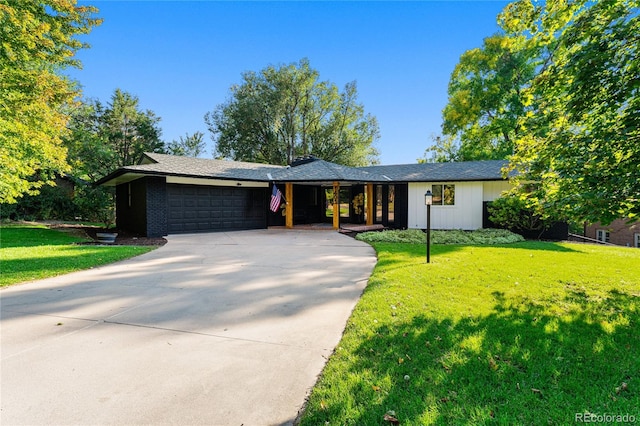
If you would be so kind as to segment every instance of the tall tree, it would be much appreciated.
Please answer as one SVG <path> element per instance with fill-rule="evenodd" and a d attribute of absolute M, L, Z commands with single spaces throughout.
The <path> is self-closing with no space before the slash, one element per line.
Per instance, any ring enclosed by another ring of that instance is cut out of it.
<path fill-rule="evenodd" d="M 65 144 L 68 148 L 74 172 L 78 176 L 94 181 L 120 167 L 139 163 L 145 152 L 164 152 L 164 143 L 160 138 L 159 118 L 150 110 L 142 111 L 139 106 L 139 98 L 117 88 L 106 106 L 98 101 L 87 101 L 78 106 L 72 114 L 72 118 L 69 124 L 70 133 L 65 139 Z"/>
<path fill-rule="evenodd" d="M 101 117 L 101 126 L 100 130 L 104 138 L 115 153 L 115 167 L 125 166 L 139 163 L 142 159 L 144 152 L 164 152 L 164 142 L 160 139 L 161 131 L 159 125 L 160 117 L 157 117 L 153 111 L 149 110 L 142 111 L 139 106 L 139 101 L 138 97 L 117 88 Z"/>
<path fill-rule="evenodd" d="M 242 84 L 231 87 L 231 99 L 205 115 L 205 120 L 214 140 L 217 155 L 237 160 L 262 162 L 274 164 L 288 164 L 298 155 L 314 154 L 330 161 L 353 166 L 377 163 L 378 153 L 373 145 L 379 136 L 378 124 L 374 116 L 364 113 L 364 106 L 358 102 L 356 82 L 348 83 L 341 92 L 334 83 L 319 80 L 319 73 L 310 67 L 308 60 L 304 59 L 297 63 L 277 67 L 269 66 L 259 72 L 246 72 L 242 74 Z"/>
<path fill-rule="evenodd" d="M 509 158 L 519 196 L 527 200 L 527 206 L 537 206 L 539 214 L 577 220 L 609 222 L 618 217 L 637 218 L 640 213 L 640 142 L 639 138 L 640 108 L 640 0 L 551 0 L 541 3 L 530 0 L 518 0 L 508 4 L 498 18 L 502 33 L 485 40 L 484 48 L 465 53 L 453 74 L 450 86 L 450 101 L 443 113 L 445 136 L 457 138 L 459 146 L 456 156 L 460 159 Z M 435 145 L 436 153 L 443 148 Z"/>
<path fill-rule="evenodd" d="M 158 126 L 159 118 L 151 111 L 140 111 L 138 98 L 117 88 L 106 106 L 98 101 L 89 101 L 79 102 L 72 112 L 68 127 L 70 132 L 64 137 L 65 146 L 68 150 L 73 177 L 79 181 L 73 198 L 77 213 L 88 219 L 103 222 L 107 226 L 114 221 L 114 196 L 112 188 L 98 187 L 86 184 L 93 182 L 120 167 L 139 163 L 144 152 L 164 152 L 164 144 L 160 139 L 161 130 Z"/>
<path fill-rule="evenodd" d="M 466 159 L 462 157 L 459 142 L 455 137 L 446 135 L 432 135 L 431 138 L 433 144 L 425 150 L 424 157 L 416 159 L 418 163 L 439 163 L 444 162 L 467 161 L 473 160 L 473 158 L 468 158 Z"/>
<path fill-rule="evenodd" d="M 66 151 L 60 138 L 65 134 L 68 118 L 63 107 L 72 104 L 79 91 L 76 85 L 60 72 L 68 67 L 80 67 L 80 62 L 73 57 L 77 51 L 89 46 L 77 39 L 77 35 L 86 34 L 102 21 L 93 17 L 97 9 L 87 6 L 77 6 L 75 0 L 0 0 L 0 203 L 12 203 L 25 194 L 35 194 L 43 184 L 54 185 L 53 178 L 56 173 L 67 171 Z"/>
<path fill-rule="evenodd" d="M 523 88 L 534 76 L 538 58 L 537 48 L 523 49 L 508 36 L 502 34 L 498 34 L 485 39 L 481 48 L 469 50 L 462 55 L 451 76 L 448 90 L 449 100 L 443 111 L 443 139 L 458 139 L 457 159 L 464 160 L 504 159 L 513 152 L 514 140 L 520 132 L 518 120 L 524 113 L 521 92 Z"/>
<path fill-rule="evenodd" d="M 168 143 L 166 149 L 169 154 L 181 156 L 197 157 L 204 153 L 206 149 L 206 145 L 203 139 L 205 135 L 201 132 L 197 131 L 192 135 L 186 134 L 184 137 L 180 136 L 178 140 L 173 140 L 172 142 Z"/>
<path fill-rule="evenodd" d="M 548 1 L 541 7 L 524 0 L 520 0 L 506 9 L 502 17 L 512 37 L 520 39 L 524 49 L 530 45 L 543 46 L 545 53 L 537 74 L 521 96 L 531 110 L 519 119 L 519 125 L 526 130 L 516 141 L 515 153 L 511 158 L 511 168 L 517 171 L 516 179 L 521 185 L 521 194 L 556 215 L 583 220 L 609 222 L 619 217 L 637 218 L 640 213 L 640 0 L 605 0 L 598 2 L 576 1 L 572 2 Z M 529 191 L 531 181 L 539 183 L 533 191 Z"/>

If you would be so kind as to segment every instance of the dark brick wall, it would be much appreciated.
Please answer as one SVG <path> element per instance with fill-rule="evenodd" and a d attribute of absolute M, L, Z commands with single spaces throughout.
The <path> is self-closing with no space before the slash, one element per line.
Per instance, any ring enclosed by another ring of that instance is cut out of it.
<path fill-rule="evenodd" d="M 162 177 L 144 177 L 146 184 L 146 237 L 159 237 L 167 235 L 168 231 L 167 220 L 167 199 L 166 178 Z"/>
<path fill-rule="evenodd" d="M 622 246 L 634 247 L 634 239 L 636 233 L 640 233 L 640 222 L 633 222 L 629 224 L 624 219 L 619 219 L 606 226 L 599 223 L 588 225 L 585 230 L 585 236 L 590 238 L 597 239 L 597 230 L 602 229 L 610 232 L 610 243 Z"/>

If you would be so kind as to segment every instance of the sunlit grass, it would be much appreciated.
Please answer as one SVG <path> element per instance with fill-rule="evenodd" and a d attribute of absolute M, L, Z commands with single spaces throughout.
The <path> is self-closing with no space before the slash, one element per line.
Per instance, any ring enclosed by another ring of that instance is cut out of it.
<path fill-rule="evenodd" d="M 40 279 L 98 266 L 135 256 L 150 251 L 153 247 L 135 246 L 109 246 L 75 245 L 85 239 L 39 225 L 4 226 L 0 227 L 0 287 L 22 282 Z"/>
<path fill-rule="evenodd" d="M 423 245 L 376 243 L 379 261 L 361 300 L 354 311 L 343 338 L 313 391 L 302 424 L 358 425 L 385 424 L 382 417 L 391 410 L 402 425 L 445 424 L 573 424 L 576 412 L 630 414 L 640 420 L 640 276 L 640 250 L 586 245 L 527 242 L 495 247 L 465 246 L 433 246 L 432 264 L 425 264 Z"/>

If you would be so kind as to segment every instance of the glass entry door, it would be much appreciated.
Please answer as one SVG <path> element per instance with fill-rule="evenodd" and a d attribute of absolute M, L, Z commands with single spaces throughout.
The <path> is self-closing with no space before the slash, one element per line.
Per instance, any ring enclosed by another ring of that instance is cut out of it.
<path fill-rule="evenodd" d="M 340 218 L 349 219 L 350 217 L 350 208 L 351 188 L 340 188 L 338 196 L 339 210 Z M 334 188 L 324 188 L 325 198 L 325 217 L 326 221 L 331 222 L 333 218 L 333 212 Z"/>

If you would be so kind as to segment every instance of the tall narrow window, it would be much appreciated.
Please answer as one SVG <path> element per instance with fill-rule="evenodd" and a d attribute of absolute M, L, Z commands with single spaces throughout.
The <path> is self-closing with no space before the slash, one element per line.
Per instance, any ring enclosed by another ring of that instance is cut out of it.
<path fill-rule="evenodd" d="M 392 224 L 393 222 L 394 224 L 395 214 L 394 216 L 395 210 L 395 186 L 393 185 L 389 185 L 388 188 L 388 223 Z"/>
<path fill-rule="evenodd" d="M 383 218 L 383 213 L 382 209 L 383 201 L 383 189 L 382 185 L 376 185 L 375 202 L 375 210 L 376 208 L 375 221 L 377 223 L 381 223 Z"/>
<path fill-rule="evenodd" d="M 132 198 L 131 183 L 129 182 L 127 187 L 128 191 L 128 207 L 131 207 L 132 205 Z"/>
<path fill-rule="evenodd" d="M 341 188 L 339 194 L 339 207 L 340 217 L 346 218 L 350 218 L 350 196 L 351 192 L 349 188 Z"/>
<path fill-rule="evenodd" d="M 639 248 L 640 248 L 640 233 L 635 233 L 634 236 L 634 247 Z"/>
<path fill-rule="evenodd" d="M 334 190 L 332 189 L 325 189 L 325 217 L 328 218 L 332 218 L 333 216 L 333 206 Z"/>

